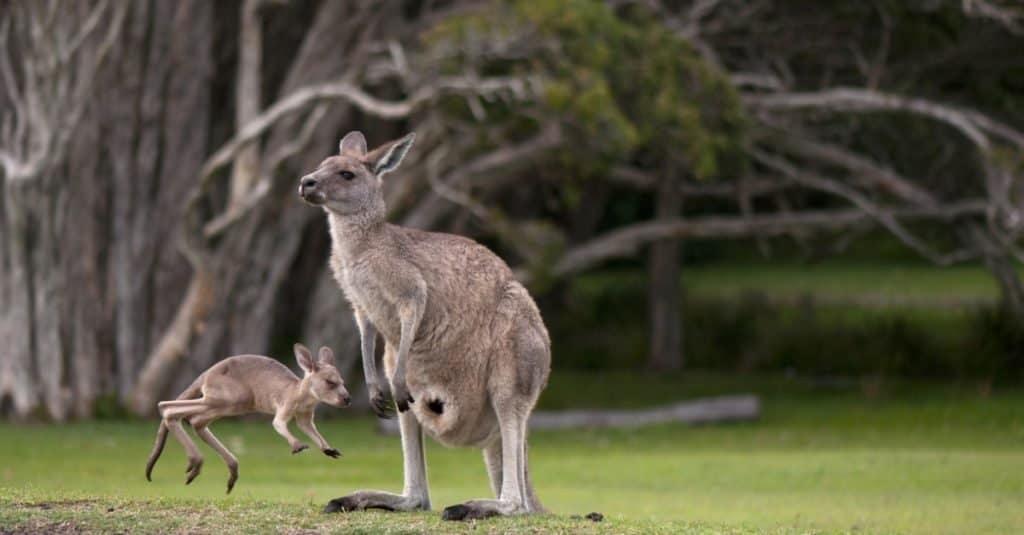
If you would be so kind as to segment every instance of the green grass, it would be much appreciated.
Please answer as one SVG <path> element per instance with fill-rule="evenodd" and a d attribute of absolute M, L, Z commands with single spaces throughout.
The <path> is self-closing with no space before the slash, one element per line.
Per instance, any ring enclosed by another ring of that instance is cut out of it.
<path fill-rule="evenodd" d="M 971 387 L 934 387 L 893 384 L 874 399 L 864 399 L 857 384 L 838 390 L 780 378 L 756 380 L 698 374 L 686 378 L 555 372 L 544 406 L 628 406 L 724 392 L 756 391 L 764 397 L 764 416 L 759 422 L 704 427 L 658 426 L 634 430 L 587 430 L 532 433 L 531 468 L 541 498 L 556 515 L 539 518 L 488 520 L 469 525 L 440 524 L 437 511 L 446 505 L 490 494 L 479 451 L 427 447 L 434 512 L 411 515 L 378 513 L 323 515 L 317 512 L 327 500 L 359 488 L 398 489 L 401 481 L 401 459 L 397 438 L 376 434 L 372 420 L 360 417 L 332 418 L 321 423 L 323 434 L 346 455 L 337 461 L 311 451 L 293 457 L 266 421 L 218 422 L 214 430 L 241 459 L 241 477 L 233 495 L 223 495 L 226 471 L 211 451 L 201 477 L 189 487 L 183 485 L 184 456 L 172 441 L 156 469 L 153 483 L 146 483 L 142 472 L 155 430 L 154 422 L 108 421 L 62 425 L 0 425 L 0 531 L 21 528 L 133 532 L 406 532 L 563 533 L 595 532 L 618 533 L 1021 533 L 1024 523 L 1024 394 L 1010 390 L 980 397 Z M 598 524 L 568 516 L 593 511 L 605 513 L 606 521 Z"/>

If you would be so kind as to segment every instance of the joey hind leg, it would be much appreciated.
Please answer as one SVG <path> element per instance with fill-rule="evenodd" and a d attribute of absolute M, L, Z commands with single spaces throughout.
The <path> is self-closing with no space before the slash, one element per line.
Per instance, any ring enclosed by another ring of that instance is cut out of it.
<path fill-rule="evenodd" d="M 422 428 L 410 410 L 399 414 L 404 463 L 404 488 L 401 494 L 372 490 L 361 490 L 349 495 L 331 500 L 323 510 L 328 513 L 372 509 L 396 511 L 431 510 L 427 479 Z"/>
<path fill-rule="evenodd" d="M 203 462 L 203 458 L 195 444 L 188 435 L 182 424 L 182 419 L 191 417 L 205 412 L 208 408 L 201 400 L 188 400 L 188 404 L 173 402 L 161 402 L 158 406 L 165 424 L 175 438 L 185 449 L 188 460 L 188 465 L 186 469 L 187 477 L 186 484 L 190 484 L 200 473 Z"/>
<path fill-rule="evenodd" d="M 224 461 L 229 471 L 229 478 L 227 484 L 227 493 L 231 492 L 238 478 L 238 469 L 239 465 L 237 459 L 216 437 L 209 428 L 209 425 L 218 417 L 213 414 L 203 414 L 192 418 L 190 422 L 197 435 L 213 449 Z"/>

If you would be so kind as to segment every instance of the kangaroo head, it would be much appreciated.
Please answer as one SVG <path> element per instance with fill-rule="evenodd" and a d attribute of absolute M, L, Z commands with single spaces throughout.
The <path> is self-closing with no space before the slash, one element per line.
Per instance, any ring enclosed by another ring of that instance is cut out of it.
<path fill-rule="evenodd" d="M 293 347 L 297 361 L 305 374 L 302 381 L 309 385 L 309 391 L 316 400 L 337 407 L 344 407 L 349 405 L 351 398 L 336 367 L 334 354 L 331 349 L 325 346 L 320 348 L 318 358 L 314 359 L 308 348 L 301 344 L 296 343 Z"/>
<path fill-rule="evenodd" d="M 411 133 L 399 139 L 384 144 L 368 153 L 365 137 L 359 131 L 351 131 L 339 143 L 339 154 L 327 158 L 312 172 L 301 178 L 298 192 L 301 198 L 310 204 L 324 207 L 341 215 L 352 215 L 375 211 L 379 211 L 383 216 L 382 176 L 397 168 L 414 141 L 415 134 Z"/>

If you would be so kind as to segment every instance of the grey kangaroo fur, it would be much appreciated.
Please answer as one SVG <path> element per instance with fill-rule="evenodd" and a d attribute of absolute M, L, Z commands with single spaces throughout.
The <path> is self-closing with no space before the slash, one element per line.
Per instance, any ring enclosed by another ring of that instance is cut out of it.
<path fill-rule="evenodd" d="M 204 460 L 183 426 L 183 421 L 188 422 L 202 440 L 212 447 L 227 464 L 229 471 L 227 493 L 231 492 L 238 477 L 238 460 L 212 433 L 208 425 L 221 418 L 251 413 L 273 414 L 273 428 L 289 442 L 293 455 L 309 448 L 290 433 L 288 425 L 294 417 L 300 429 L 329 457 L 338 458 L 342 454 L 329 445 L 316 428 L 314 417 L 315 408 L 321 402 L 337 407 L 346 407 L 352 400 L 336 367 L 333 352 L 327 347 L 321 347 L 316 361 L 305 345 L 295 344 L 293 350 L 304 375 L 301 379 L 285 366 L 272 358 L 256 355 L 240 355 L 227 358 L 214 365 L 198 377 L 176 400 L 159 402 L 158 406 L 162 418 L 154 447 L 146 465 L 146 478 L 151 481 L 152 470 L 162 452 L 169 430 L 185 449 L 189 460 L 186 484 L 191 483 L 199 474 Z"/>
<path fill-rule="evenodd" d="M 377 333 L 386 341 L 384 366 L 398 410 L 404 458 L 404 488 L 400 494 L 365 489 L 330 501 L 325 512 L 374 508 L 398 511 L 430 510 L 422 431 L 448 446 L 480 446 L 496 499 L 473 500 L 446 508 L 441 518 L 455 520 L 544 512 L 529 479 L 526 438 L 527 420 L 547 382 L 550 369 L 550 340 L 537 306 L 503 260 L 484 247 L 467 238 L 400 227 L 386 222 L 381 178 L 397 167 L 415 139 L 413 133 L 368 152 L 363 134 L 352 131 L 341 140 L 339 154 L 325 159 L 316 170 L 300 179 L 299 194 L 305 201 L 326 210 L 333 245 L 330 263 L 336 279 L 351 305 L 361 334 L 364 371 L 373 408 L 382 416 L 388 416 L 388 401 L 376 379 L 374 352 Z"/>

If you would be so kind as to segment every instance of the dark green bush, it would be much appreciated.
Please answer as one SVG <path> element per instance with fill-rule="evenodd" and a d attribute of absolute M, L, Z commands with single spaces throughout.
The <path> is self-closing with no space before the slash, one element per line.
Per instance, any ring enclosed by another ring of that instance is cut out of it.
<path fill-rule="evenodd" d="M 774 301 L 758 293 L 746 293 L 736 298 L 686 298 L 683 321 L 686 368 L 741 372 L 784 372 L 812 376 L 884 378 L 888 377 L 950 379 L 989 382 L 1017 382 L 1024 379 L 1024 327 L 1001 307 L 935 310 L 907 307 L 862 307 L 817 303 L 809 296 L 792 301 Z M 608 279 L 596 278 L 568 287 L 559 303 L 547 303 L 545 317 L 550 327 L 554 345 L 554 366 L 564 369 L 643 369 L 648 345 L 646 290 L 642 275 Z"/>

